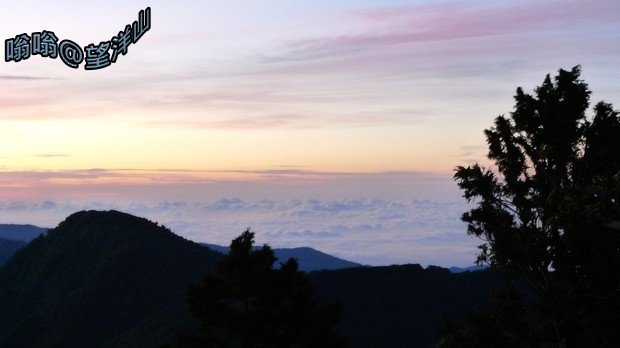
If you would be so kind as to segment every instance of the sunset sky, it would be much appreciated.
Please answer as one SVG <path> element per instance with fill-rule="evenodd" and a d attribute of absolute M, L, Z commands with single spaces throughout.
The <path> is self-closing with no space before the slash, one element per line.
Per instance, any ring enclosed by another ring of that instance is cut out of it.
<path fill-rule="evenodd" d="M 620 4 L 616 1 L 189 1 L 25 1 L 2 3 L 1 40 L 42 30 L 54 31 L 60 40 L 71 39 L 82 46 L 107 40 L 138 18 L 139 10 L 152 7 L 152 29 L 111 67 L 97 71 L 73 70 L 57 60 L 35 56 L 18 63 L 0 61 L 0 223 L 29 223 L 53 227 L 70 213 L 83 209 L 118 209 L 156 220 L 191 240 L 225 244 L 250 225 L 257 233 L 258 241 L 279 247 L 310 246 L 350 260 L 372 265 L 411 262 L 448 266 L 474 263 L 477 241 L 466 236 L 466 227 L 458 218 L 468 208 L 451 178 L 455 166 L 485 160 L 484 131 L 497 115 L 512 111 L 514 90 L 520 85 L 528 92 L 541 83 L 545 75 L 581 64 L 594 101 L 620 102 Z"/>

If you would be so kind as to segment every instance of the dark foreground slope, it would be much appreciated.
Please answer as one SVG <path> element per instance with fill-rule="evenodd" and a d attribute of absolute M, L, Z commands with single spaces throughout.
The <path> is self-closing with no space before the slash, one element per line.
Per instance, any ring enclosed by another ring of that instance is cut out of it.
<path fill-rule="evenodd" d="M 15 254 L 0 271 L 0 347 L 66 347 L 135 346 L 144 347 L 155 346 L 192 326 L 193 322 L 185 312 L 185 291 L 190 283 L 197 282 L 204 273 L 213 271 L 221 255 L 178 236 L 150 221 L 114 211 L 106 212 L 89 211 L 73 214 L 45 236 L 40 236 Z"/>
<path fill-rule="evenodd" d="M 418 265 L 401 265 L 385 267 L 369 267 L 332 271 L 315 272 L 309 273 L 318 296 L 326 301 L 340 301 L 343 307 L 343 313 L 341 325 L 342 334 L 348 339 L 352 347 L 429 347 L 436 343 L 438 330 L 443 317 L 448 316 L 453 320 L 459 321 L 467 311 L 482 309 L 490 305 L 490 291 L 492 287 L 505 281 L 499 274 L 489 271 L 467 272 L 453 275 L 447 268 L 431 267 L 424 269 Z"/>

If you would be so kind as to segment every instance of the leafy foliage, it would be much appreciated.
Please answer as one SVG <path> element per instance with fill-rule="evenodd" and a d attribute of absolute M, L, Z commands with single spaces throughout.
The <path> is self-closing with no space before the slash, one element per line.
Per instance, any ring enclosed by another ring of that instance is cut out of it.
<path fill-rule="evenodd" d="M 606 345 L 620 341 L 618 329 L 620 308 L 619 274 L 620 268 L 620 117 L 610 104 L 600 102 L 594 108 L 594 117 L 586 117 L 590 94 L 587 84 L 580 79 L 580 66 L 569 71 L 561 70 L 553 80 L 548 75 L 532 96 L 517 88 L 515 109 L 510 115 L 497 117 L 493 126 L 485 131 L 489 150 L 488 157 L 496 166 L 490 169 L 477 165 L 457 168 L 455 177 L 467 200 L 476 202 L 477 206 L 462 216 L 468 224 L 468 233 L 481 238 L 485 242 L 480 247 L 478 262 L 497 266 L 526 279 L 539 296 L 534 312 L 538 323 L 530 322 L 530 332 L 544 341 L 553 332 L 555 342 L 561 346 L 572 345 L 589 346 Z"/>

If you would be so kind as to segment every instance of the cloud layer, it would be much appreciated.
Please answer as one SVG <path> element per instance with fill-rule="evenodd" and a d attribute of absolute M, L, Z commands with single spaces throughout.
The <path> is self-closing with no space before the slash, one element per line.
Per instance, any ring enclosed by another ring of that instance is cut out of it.
<path fill-rule="evenodd" d="M 473 264 L 476 242 L 465 235 L 465 225 L 457 218 L 467 207 L 461 202 L 444 202 L 425 200 L 350 199 L 336 200 L 302 199 L 282 200 L 225 198 L 207 202 L 170 201 L 153 204 L 121 204 L 95 203 L 70 204 L 47 201 L 41 203 L 11 202 L 0 204 L 0 217 L 1 221 L 28 219 L 60 219 L 76 211 L 87 209 L 106 210 L 117 209 L 160 222 L 186 238 L 199 242 L 227 244 L 247 227 L 251 227 L 257 234 L 258 242 L 280 247 L 310 246 L 341 257 L 363 263 L 377 265 L 397 263 L 416 262 L 425 264 L 456 265 L 463 266 Z"/>
<path fill-rule="evenodd" d="M 482 160 L 486 148 L 482 131 L 496 115 L 511 111 L 516 86 L 531 90 L 549 73 L 581 63 L 595 100 L 603 99 L 618 104 L 620 69 L 620 4 L 616 1 L 377 1 L 232 1 L 218 2 L 148 0 L 153 10 L 153 29 L 115 66 L 98 72 L 74 71 L 57 61 L 35 57 L 17 64 L 0 64 L 0 221 L 54 225 L 71 212 L 83 209 L 118 209 L 149 217 L 194 240 L 225 243 L 248 226 L 255 228 L 261 241 L 280 246 L 307 245 L 364 263 L 418 262 L 468 266 L 473 261 L 476 241 L 469 240 L 458 217 L 466 209 L 450 176 L 454 166 Z M 135 18 L 143 3 L 111 0 L 93 16 L 91 2 L 25 0 L 4 5 L 0 31 L 5 39 L 23 31 L 49 29 L 85 45 L 109 37 Z"/>

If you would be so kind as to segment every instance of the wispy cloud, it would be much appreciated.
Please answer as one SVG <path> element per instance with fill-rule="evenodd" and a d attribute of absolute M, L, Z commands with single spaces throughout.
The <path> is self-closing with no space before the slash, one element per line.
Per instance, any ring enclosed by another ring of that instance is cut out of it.
<path fill-rule="evenodd" d="M 461 40 L 477 38 L 518 35 L 534 32 L 551 32 L 559 30 L 573 31 L 581 26 L 595 22 L 599 24 L 615 22 L 620 19 L 620 5 L 614 1 L 601 1 L 594 4 L 586 2 L 565 2 L 555 1 L 551 2 L 525 1 L 524 2 L 483 5 L 463 2 L 431 5 L 427 4 L 356 11 L 351 15 L 368 22 L 366 33 L 348 34 L 311 38 L 291 43 L 283 54 L 266 58 L 267 61 L 293 61 L 317 59 L 364 50 L 376 50 L 384 47 L 405 44 Z"/>
<path fill-rule="evenodd" d="M 30 76 L 8 75 L 0 75 L 0 80 L 15 80 L 28 81 L 49 80 L 56 80 L 60 78 L 54 77 L 50 77 Z"/>
<path fill-rule="evenodd" d="M 193 129 L 215 129 L 238 130 L 256 129 L 277 128 L 306 128 L 315 123 L 312 118 L 305 115 L 287 114 L 277 114 L 273 115 L 253 115 L 245 117 L 238 117 L 220 120 L 209 120 L 190 118 L 171 120 L 170 119 L 150 121 L 146 121 L 145 124 L 151 127 L 157 127 Z"/>
<path fill-rule="evenodd" d="M 115 184 L 121 186 L 129 184 L 136 185 L 209 183 L 216 182 L 260 182 L 283 183 L 326 181 L 338 181 L 336 182 L 367 180 L 386 180 L 399 182 L 401 180 L 417 180 L 421 182 L 437 181 L 450 182 L 450 175 L 410 171 L 372 172 L 358 172 L 318 171 L 307 168 L 291 167 L 256 170 L 229 169 L 223 170 L 152 169 L 129 168 L 109 169 L 100 168 L 73 170 L 49 170 L 45 171 L 37 170 L 28 171 L 0 170 L 0 187 L 4 184 L 12 188 L 17 182 L 24 186 L 45 184 L 56 185 L 70 185 L 75 186 L 101 183 L 106 184 Z M 61 154 L 43 154 L 36 157 L 51 158 L 62 158 L 68 156 Z"/>
<path fill-rule="evenodd" d="M 40 154 L 32 155 L 32 157 L 41 158 L 63 158 L 70 157 L 69 155 L 65 154 L 55 154 L 51 153 L 53 154 Z"/>

